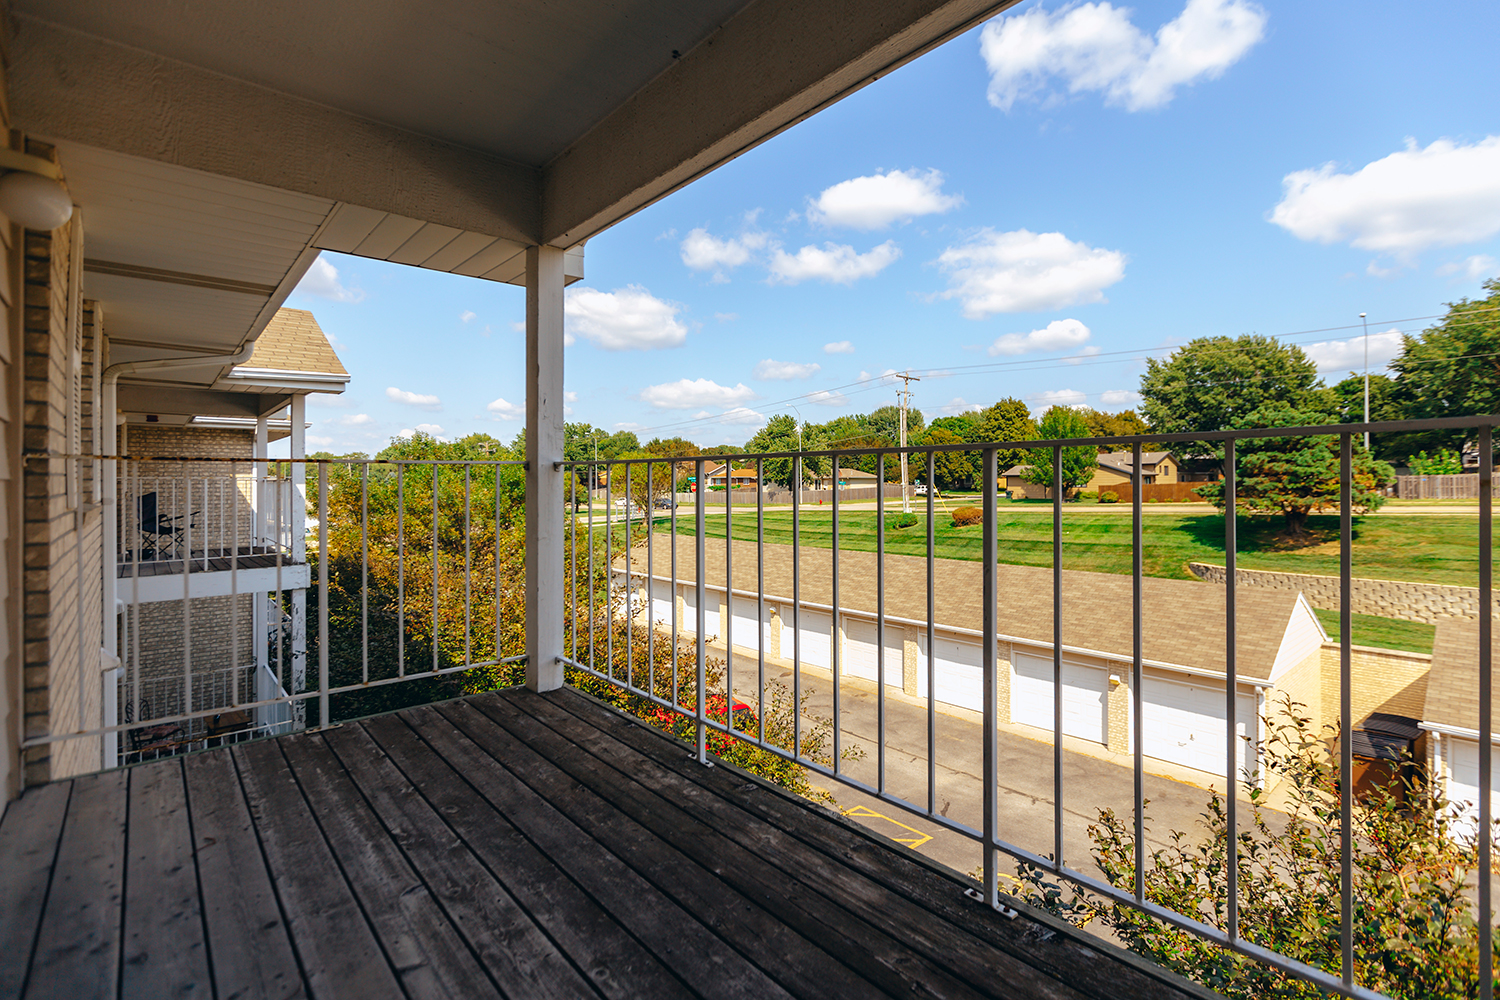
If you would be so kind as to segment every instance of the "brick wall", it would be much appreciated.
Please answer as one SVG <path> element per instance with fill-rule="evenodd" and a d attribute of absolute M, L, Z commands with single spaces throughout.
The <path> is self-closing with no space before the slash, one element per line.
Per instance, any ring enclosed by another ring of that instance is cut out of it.
<path fill-rule="evenodd" d="M 1351 648 L 1352 717 L 1356 725 L 1374 711 L 1421 719 L 1424 710 L 1427 685 L 1432 659 L 1431 655 L 1355 646 Z M 1337 724 L 1339 712 L 1340 647 L 1332 642 L 1321 648 L 1323 719 L 1330 724 Z"/>
<path fill-rule="evenodd" d="M 24 474 L 24 731 L 28 737 L 98 726 L 102 723 L 101 622 L 103 589 L 100 574 L 101 518 L 79 476 L 79 490 L 69 495 L 69 465 L 77 459 L 47 457 L 27 461 Z M 75 364 L 69 326 L 69 308 L 80 308 L 69 287 L 69 231 L 64 229 L 51 233 L 27 231 L 24 238 L 24 416 L 23 447 L 28 454 L 67 455 L 71 442 L 70 412 L 95 417 L 91 380 L 82 379 L 83 396 L 76 407 L 71 396 Z M 91 736 L 33 748 L 24 757 L 25 782 L 29 784 L 99 769 L 103 741 Z M 98 344 L 102 335 L 96 323 L 83 332 Z M 48 156 L 50 148 L 29 142 L 28 152 Z M 79 361 L 93 365 L 87 355 Z"/>
<path fill-rule="evenodd" d="M 19 793 L 22 774 L 21 754 L 15 734 L 21 731 L 23 707 L 22 678 L 23 634 L 22 521 L 23 511 L 21 455 L 24 418 L 22 381 L 24 375 L 21 314 L 16 297 L 21 284 L 21 255 L 17 250 L 22 234 L 18 226 L 0 223 L 0 352 L 0 461 L 0 731 L 6 735 L 0 742 L 0 815 L 8 801 Z M 4 72 L 0 66 L 0 127 L 9 130 Z"/>
<path fill-rule="evenodd" d="M 251 544 L 253 531 L 253 456 L 254 433 L 250 430 L 131 424 L 126 431 L 126 452 L 133 460 L 120 463 L 120 539 L 127 548 L 141 547 L 148 556 L 151 550 L 173 551 L 167 538 L 139 532 L 137 497 L 155 493 L 158 515 L 183 518 L 174 523 L 191 526 L 190 545 L 194 551 L 228 549 Z M 191 458 L 246 458 L 244 462 L 193 462 Z"/>
<path fill-rule="evenodd" d="M 1479 597 L 1477 588 L 1417 582 L 1375 580 L 1355 578 L 1352 582 L 1350 599 L 1353 613 L 1379 616 L 1434 624 L 1448 618 L 1478 619 Z M 1238 569 L 1236 575 L 1238 585 L 1301 591 L 1313 607 L 1326 610 L 1340 610 L 1341 581 L 1338 577 Z M 1188 563 L 1190 571 L 1203 580 L 1221 584 L 1225 582 L 1225 567 L 1199 563 Z M 1496 600 L 1494 615 L 1500 618 L 1500 599 Z"/>

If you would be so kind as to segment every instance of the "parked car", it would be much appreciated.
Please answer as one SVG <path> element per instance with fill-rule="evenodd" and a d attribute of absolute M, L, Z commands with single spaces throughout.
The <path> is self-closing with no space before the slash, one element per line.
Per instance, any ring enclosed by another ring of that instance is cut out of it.
<path fill-rule="evenodd" d="M 656 498 L 654 502 L 654 507 L 658 509 L 671 509 L 675 508 L 679 505 L 675 496 L 671 495 L 663 495 Z"/>
<path fill-rule="evenodd" d="M 917 483 L 913 488 L 915 494 L 920 495 L 926 495 L 928 492 L 928 485 L 924 483 Z"/>

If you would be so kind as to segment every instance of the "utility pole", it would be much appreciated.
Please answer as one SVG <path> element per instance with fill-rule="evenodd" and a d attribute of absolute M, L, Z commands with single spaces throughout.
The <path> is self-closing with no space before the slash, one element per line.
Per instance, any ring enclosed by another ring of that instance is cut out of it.
<path fill-rule="evenodd" d="M 1370 386 L 1369 363 L 1368 325 L 1365 312 L 1360 312 L 1360 316 L 1364 329 L 1364 422 L 1368 424 L 1370 419 Z M 1370 437 L 1368 430 L 1364 434 L 1364 445 L 1367 452 L 1369 451 Z"/>
<path fill-rule="evenodd" d="M 907 414 L 912 395 L 909 385 L 913 381 L 921 381 L 908 373 L 902 373 L 895 376 L 904 380 L 904 387 L 896 392 L 900 403 L 899 435 L 900 459 L 900 468 L 903 508 L 903 514 L 911 512 L 908 472 L 908 457 L 905 449 L 908 443 Z M 878 488 L 883 489 L 884 484 L 880 483 Z M 930 482 L 927 488 L 931 489 Z"/>

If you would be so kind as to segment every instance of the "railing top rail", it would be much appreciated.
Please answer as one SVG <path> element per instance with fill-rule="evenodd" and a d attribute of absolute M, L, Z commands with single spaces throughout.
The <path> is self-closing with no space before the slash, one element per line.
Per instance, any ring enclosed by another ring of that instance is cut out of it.
<path fill-rule="evenodd" d="M 429 465 L 504 466 L 525 467 L 528 463 L 524 460 L 458 459 L 394 459 L 308 458 L 297 459 L 282 457 L 259 458 L 252 456 L 228 457 L 198 456 L 112 455 L 84 453 L 27 451 L 22 454 L 24 460 L 75 459 L 144 463 L 159 462 L 236 464 L 256 463 L 271 465 L 283 464 L 368 466 Z"/>

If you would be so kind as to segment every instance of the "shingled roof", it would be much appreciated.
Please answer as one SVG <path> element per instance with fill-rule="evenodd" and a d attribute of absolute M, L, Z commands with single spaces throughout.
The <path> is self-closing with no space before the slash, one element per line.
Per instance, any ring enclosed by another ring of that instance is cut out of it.
<path fill-rule="evenodd" d="M 1203 582 L 1144 578 L 1142 587 L 1143 659 L 1219 673 L 1225 671 L 1224 587 Z M 1132 582 L 1129 576 L 1065 570 L 1062 576 L 1063 644 L 1129 660 L 1133 656 Z M 1269 680 L 1298 602 L 1296 592 L 1240 588 L 1237 603 L 1237 674 L 1247 679 Z M 1003 634 L 1049 646 L 1053 640 L 1051 568 L 997 565 L 998 629 Z M 981 563 L 974 561 L 935 559 L 935 621 L 944 625 L 978 631 L 982 630 Z M 916 556 L 885 556 L 885 614 L 925 622 L 927 614 L 926 560 Z M 846 611 L 873 613 L 877 610 L 877 566 L 874 552 L 841 552 L 839 605 Z M 801 551 L 800 597 L 806 603 L 832 605 L 831 550 L 805 546 Z M 792 592 L 791 546 L 765 545 L 765 586 L 767 595 L 788 601 Z M 755 592 L 757 585 L 757 546 L 749 541 L 733 543 L 734 589 Z M 725 579 L 723 540 L 707 541 L 707 584 L 722 587 Z M 694 538 L 679 535 L 677 550 L 677 580 L 695 581 Z M 658 579 L 666 578 L 671 556 L 670 537 L 656 536 L 654 566 Z M 634 548 L 632 571 L 645 575 L 647 564 L 645 546 Z"/>
<path fill-rule="evenodd" d="M 1479 686 L 1479 622 L 1453 618 L 1437 625 L 1422 722 L 1432 724 L 1477 731 L 1479 726 L 1478 698 Z M 1492 718 L 1500 730 L 1500 684 L 1492 693 Z M 1500 629 L 1494 629 L 1492 636 L 1492 662 L 1500 667 Z"/>
<path fill-rule="evenodd" d="M 256 341 L 254 352 L 244 368 L 348 375 L 346 370 L 311 312 L 306 310 L 280 308 Z"/>

